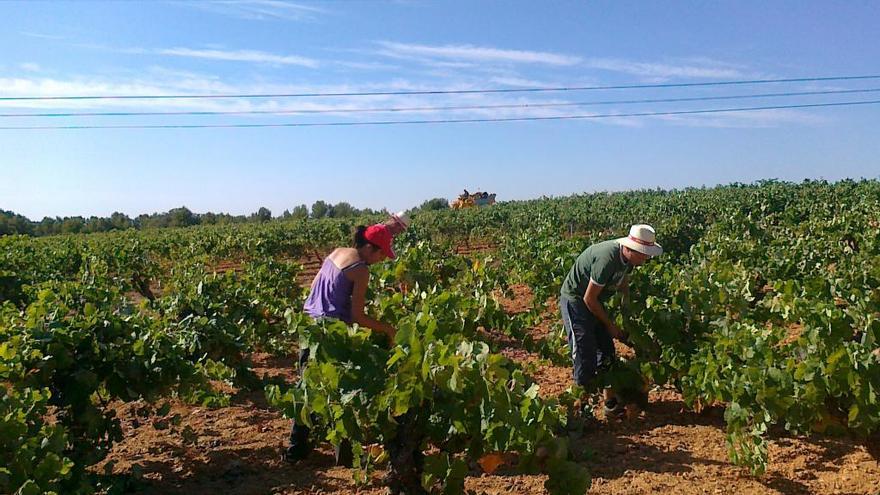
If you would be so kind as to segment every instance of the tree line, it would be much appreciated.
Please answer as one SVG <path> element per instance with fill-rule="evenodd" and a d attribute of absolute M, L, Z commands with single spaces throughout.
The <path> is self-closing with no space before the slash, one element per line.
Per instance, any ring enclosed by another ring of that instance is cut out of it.
<path fill-rule="evenodd" d="M 375 210 L 368 208 L 359 209 L 346 202 L 333 204 L 318 199 L 310 208 L 304 203 L 287 210 L 275 218 L 270 209 L 261 207 L 250 215 L 233 215 L 225 213 L 195 213 L 184 206 L 160 213 L 142 214 L 132 218 L 120 212 L 115 212 L 108 217 L 89 216 L 45 217 L 40 221 L 33 221 L 24 216 L 14 212 L 0 209 L 0 235 L 21 234 L 35 236 L 42 236 L 62 234 L 107 232 L 117 230 L 140 229 L 245 223 L 259 223 L 277 219 L 287 220 L 294 219 L 347 218 L 367 215 L 388 214 L 387 210 Z M 435 198 L 426 201 L 420 206 L 409 211 L 441 209 L 450 207 L 444 198 Z"/>

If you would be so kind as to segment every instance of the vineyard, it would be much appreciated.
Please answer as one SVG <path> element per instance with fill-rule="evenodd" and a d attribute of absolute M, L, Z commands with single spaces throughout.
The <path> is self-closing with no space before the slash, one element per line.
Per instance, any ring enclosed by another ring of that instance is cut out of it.
<path fill-rule="evenodd" d="M 307 286 L 330 247 L 348 245 L 356 224 L 383 220 L 292 220 L 232 226 L 210 226 L 36 238 L 12 235 L 0 239 L 0 493 L 332 493 L 535 493 L 644 493 L 676 490 L 682 493 L 879 493 L 880 470 L 880 181 L 770 182 L 703 189 L 602 193 L 415 214 L 410 228 L 395 239 L 398 260 L 372 267 L 368 313 L 398 328 L 393 342 L 364 328 L 311 320 L 301 312 Z M 634 222 L 652 224 L 666 253 L 633 271 L 629 302 L 614 297 L 607 307 L 629 333 L 630 346 L 619 345 L 620 362 L 600 378 L 624 397 L 648 398 L 642 409 L 621 420 L 600 417 L 592 426 L 581 417 L 580 390 L 571 387 L 571 364 L 556 302 L 564 276 L 578 254 L 593 242 L 622 236 Z M 310 425 L 319 455 L 292 467 L 278 459 L 290 425 L 289 417 Z M 353 467 L 334 467 L 331 452 L 340 444 L 352 445 Z M 296 354 L 309 348 L 309 366 L 299 369 Z"/>

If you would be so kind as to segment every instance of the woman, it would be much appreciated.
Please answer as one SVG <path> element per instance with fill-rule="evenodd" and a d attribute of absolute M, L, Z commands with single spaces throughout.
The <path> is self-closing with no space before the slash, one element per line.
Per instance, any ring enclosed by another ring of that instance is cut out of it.
<path fill-rule="evenodd" d="M 389 228 L 382 223 L 368 227 L 360 226 L 354 235 L 355 248 L 336 248 L 324 261 L 321 268 L 312 283 L 310 294 L 304 305 L 304 312 L 316 319 L 331 318 L 338 319 L 350 324 L 355 323 L 386 334 L 392 339 L 395 331 L 391 326 L 371 318 L 364 313 L 365 297 L 369 279 L 369 265 L 380 262 L 387 258 L 394 259 L 395 255 L 392 249 L 392 235 Z"/>
<path fill-rule="evenodd" d="M 395 330 L 392 326 L 369 317 L 364 310 L 366 293 L 369 281 L 369 265 L 381 262 L 387 258 L 394 259 L 395 255 L 392 248 L 392 235 L 387 225 L 377 224 L 369 227 L 359 226 L 354 237 L 354 248 L 337 248 L 326 258 L 311 285 L 310 293 L 304 305 L 304 312 L 317 320 L 326 319 L 334 319 L 341 320 L 349 324 L 355 323 L 387 335 L 390 341 L 395 336 Z M 285 450 L 284 459 L 294 462 L 305 458 L 311 450 L 308 427 L 296 424 L 295 419 L 290 436 L 290 446 Z M 342 446 L 336 451 L 337 464 L 349 464 L 351 455 L 350 450 Z M 306 365 L 309 355 L 307 348 L 300 351 L 300 369 Z"/>

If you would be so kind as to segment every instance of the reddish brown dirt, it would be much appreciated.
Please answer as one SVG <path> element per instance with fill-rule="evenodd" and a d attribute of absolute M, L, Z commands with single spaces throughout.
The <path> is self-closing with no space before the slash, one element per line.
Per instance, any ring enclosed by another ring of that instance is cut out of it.
<path fill-rule="evenodd" d="M 302 265 L 302 269 L 297 275 L 297 281 L 304 287 L 308 287 L 320 269 L 323 262 L 323 257 L 328 253 L 312 250 L 307 252 L 297 260 Z M 495 249 L 494 244 L 483 242 L 471 244 L 464 244 L 457 246 L 455 250 L 456 254 L 468 256 L 468 255 L 481 254 Z M 242 270 L 243 261 L 227 260 L 220 262 L 211 268 L 218 272 L 223 272 L 231 270 L 238 273 Z"/>
<path fill-rule="evenodd" d="M 465 255 L 480 254 L 495 250 L 497 246 L 495 244 L 488 242 L 476 242 L 472 243 L 469 243 L 458 245 L 455 250 L 456 254 L 461 255 Z"/>
<path fill-rule="evenodd" d="M 300 285 L 306 288 L 310 287 L 313 280 L 316 275 L 320 270 L 323 260 L 315 255 L 310 256 L 312 257 L 305 257 L 299 260 L 302 266 L 302 270 L 297 275 L 297 280 Z"/>
<path fill-rule="evenodd" d="M 719 410 L 711 408 L 699 414 L 686 410 L 679 393 L 669 389 L 655 389 L 651 391 L 649 407 L 640 417 L 619 422 L 603 420 L 583 434 L 570 437 L 572 449 L 594 476 L 591 493 L 610 494 L 675 493 L 679 495 L 704 494 L 849 494 L 877 495 L 880 490 L 880 444 L 850 437 L 774 438 L 770 439 L 770 468 L 765 476 L 754 477 L 729 462 L 724 439 L 724 423 Z M 352 482 L 352 470 L 334 466 L 330 448 L 326 445 L 307 460 L 294 466 L 281 462 L 279 454 L 288 432 L 290 422 L 268 407 L 261 392 L 236 394 L 230 407 L 213 410 L 174 402 L 172 413 L 181 415 L 181 425 L 160 431 L 152 425 L 156 418 L 136 419 L 137 402 L 114 407 L 122 420 L 125 436 L 99 468 L 112 461 L 111 470 L 117 473 L 143 472 L 141 493 L 198 495 L 303 494 L 385 493 L 379 481 L 384 470 L 374 472 L 368 485 L 359 488 Z M 485 337 L 498 340 L 504 354 L 534 369 L 533 378 L 542 386 L 542 395 L 551 396 L 562 392 L 570 384 L 570 369 L 541 362 L 537 356 L 518 347 L 516 342 L 490 331 Z M 502 468 L 492 476 L 473 471 L 466 481 L 466 489 L 488 494 L 521 494 L 544 493 L 545 476 L 519 475 Z M 253 356 L 256 372 L 293 381 L 293 358 L 276 358 L 259 354 Z M 195 432 L 195 442 L 187 444 L 182 433 L 187 426 Z M 537 335 L 548 332 L 553 322 L 548 320 L 532 331 Z M 521 290 L 513 302 L 518 304 L 526 294 Z"/>
<path fill-rule="evenodd" d="M 296 277 L 301 286 L 308 287 L 316 274 L 320 269 L 323 259 L 318 251 L 309 251 L 296 261 L 303 267 Z M 210 268 L 219 273 L 220 272 L 232 271 L 237 273 L 242 271 L 244 262 L 239 260 L 226 260 L 218 263 Z"/>
<path fill-rule="evenodd" d="M 701 415 L 684 411 L 680 396 L 672 390 L 652 390 L 649 409 L 639 418 L 622 422 L 607 422 L 579 437 L 571 437 L 573 449 L 594 474 L 592 493 L 607 494 L 676 492 L 682 494 L 724 493 L 797 494 L 818 493 L 875 495 L 880 485 L 880 466 L 862 442 L 852 438 L 778 438 L 771 441 L 771 469 L 760 479 L 729 463 L 725 447 L 723 422 L 716 410 Z M 279 457 L 290 423 L 268 407 L 258 392 L 237 396 L 232 406 L 213 411 L 176 402 L 171 412 L 184 418 L 177 429 L 157 430 L 149 420 L 135 420 L 136 403 L 116 407 L 123 420 L 126 439 L 115 447 L 109 459 L 115 462 L 114 472 L 131 472 L 134 465 L 142 466 L 144 494 L 214 495 L 220 491 L 228 494 L 301 493 L 384 493 L 379 482 L 383 469 L 374 473 L 371 484 L 358 490 L 352 479 L 352 470 L 334 466 L 330 449 L 325 445 L 307 461 L 295 466 L 284 464 Z M 502 469 L 494 475 L 471 473 L 466 488 L 488 494 L 520 494 L 543 493 L 544 477 L 519 475 Z M 543 387 L 559 390 L 567 387 L 568 369 L 551 367 L 534 376 Z M 287 361 L 257 356 L 259 371 L 292 378 Z M 194 444 L 186 444 L 180 431 L 189 425 L 198 435 Z"/>
<path fill-rule="evenodd" d="M 506 313 L 513 315 L 528 312 L 532 306 L 533 295 L 531 290 L 528 286 L 521 284 L 515 284 L 510 286 L 510 295 L 503 295 L 500 290 L 496 292 L 495 296 L 499 303 Z"/>
<path fill-rule="evenodd" d="M 800 337 L 803 332 L 803 325 L 794 323 L 788 326 L 786 330 L 786 336 L 779 342 L 778 346 L 785 346 L 792 343 L 797 341 Z"/>

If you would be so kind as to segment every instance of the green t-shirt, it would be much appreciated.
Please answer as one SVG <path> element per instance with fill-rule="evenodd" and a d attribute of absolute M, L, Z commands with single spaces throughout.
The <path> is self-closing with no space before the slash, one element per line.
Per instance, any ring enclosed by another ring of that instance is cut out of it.
<path fill-rule="evenodd" d="M 624 262 L 621 252 L 621 247 L 617 240 L 608 240 L 590 246 L 579 255 L 564 281 L 561 290 L 561 296 L 574 300 L 582 300 L 591 279 L 596 284 L 605 287 L 600 295 L 600 300 L 607 300 L 623 280 L 625 275 L 632 271 L 632 266 Z"/>

